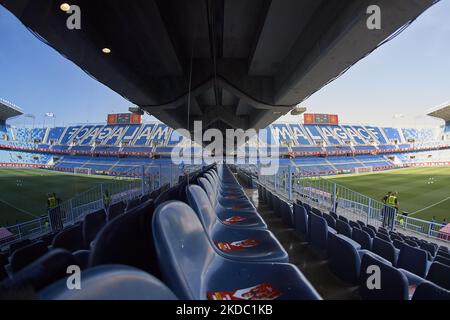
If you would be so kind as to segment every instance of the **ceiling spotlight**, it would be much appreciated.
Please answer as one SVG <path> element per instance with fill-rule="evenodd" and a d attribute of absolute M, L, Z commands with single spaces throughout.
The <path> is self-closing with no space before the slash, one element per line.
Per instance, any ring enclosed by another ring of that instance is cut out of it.
<path fill-rule="evenodd" d="M 105 47 L 105 48 L 102 49 L 102 52 L 106 54 L 107 54 L 111 53 L 111 49 Z"/>
<path fill-rule="evenodd" d="M 69 11 L 70 9 L 70 5 L 67 3 L 63 3 L 60 5 L 60 9 L 65 12 Z"/>

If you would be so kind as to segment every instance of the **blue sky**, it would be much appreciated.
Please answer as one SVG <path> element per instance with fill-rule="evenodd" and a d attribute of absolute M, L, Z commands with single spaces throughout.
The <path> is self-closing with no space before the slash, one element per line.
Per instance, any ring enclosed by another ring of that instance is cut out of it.
<path fill-rule="evenodd" d="M 381 125 L 427 125 L 439 123 L 424 117 L 425 111 L 434 106 L 450 100 L 450 10 L 450 0 L 442 0 L 416 20 L 414 24 L 392 41 L 383 46 L 357 64 L 339 79 L 331 83 L 302 103 L 311 112 L 338 113 L 342 121 L 348 123 L 369 123 Z M 85 74 L 82 70 L 37 39 L 11 14 L 0 5 L 0 96 L 22 107 L 26 113 L 35 114 L 37 123 L 42 123 L 45 112 L 54 112 L 58 125 L 81 122 L 105 122 L 107 112 L 126 112 L 131 103 Z M 295 120 L 295 117 L 283 117 L 283 120 Z M 22 124 L 23 120 L 17 119 L 16 123 Z"/>

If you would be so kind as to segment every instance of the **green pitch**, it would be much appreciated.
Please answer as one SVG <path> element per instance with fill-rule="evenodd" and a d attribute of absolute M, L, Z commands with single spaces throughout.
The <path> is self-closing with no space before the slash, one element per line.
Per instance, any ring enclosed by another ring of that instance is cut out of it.
<path fill-rule="evenodd" d="M 399 169 L 375 173 L 346 175 L 331 177 L 327 177 L 339 184 L 373 198 L 379 200 L 389 191 L 397 191 L 400 205 L 400 211 L 404 211 L 412 213 L 412 217 L 427 220 L 431 220 L 434 215 L 440 224 L 445 217 L 448 223 L 450 220 L 450 167 L 428 167 L 426 168 L 413 168 Z"/>
<path fill-rule="evenodd" d="M 8 168 L 4 169 L 0 169 L 0 226 L 9 225 L 33 219 L 47 212 L 47 193 L 51 192 L 55 192 L 62 201 L 68 200 L 75 195 L 89 189 L 111 177 L 103 176 L 98 176 L 78 175 L 38 169 L 15 169 Z"/>

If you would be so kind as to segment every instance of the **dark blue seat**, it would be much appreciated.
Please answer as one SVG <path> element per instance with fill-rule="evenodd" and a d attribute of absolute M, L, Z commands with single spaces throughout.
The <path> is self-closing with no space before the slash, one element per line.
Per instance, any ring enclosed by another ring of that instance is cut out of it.
<path fill-rule="evenodd" d="M 335 275 L 343 281 L 350 284 L 356 284 L 358 280 L 359 276 L 360 264 L 360 257 L 358 252 L 354 245 L 343 235 L 330 233 L 328 241 L 329 241 L 329 245 L 328 250 L 329 254 L 329 258 L 328 262 L 331 270 Z"/>
<path fill-rule="evenodd" d="M 38 295 L 42 300 L 177 300 L 176 296 L 172 293 L 170 289 L 159 280 L 153 276 L 141 270 L 132 267 L 119 265 L 108 265 L 104 266 L 99 266 L 86 270 L 81 273 L 82 285 L 82 290 L 68 290 L 65 278 L 41 290 Z"/>
<path fill-rule="evenodd" d="M 94 239 L 97 234 L 106 223 L 106 212 L 102 209 L 95 212 L 90 213 L 85 216 L 82 226 L 84 245 L 85 248 L 89 248 L 91 243 Z"/>
<path fill-rule="evenodd" d="M 400 252 L 396 266 L 399 268 L 404 269 L 413 273 L 420 277 L 425 278 L 429 268 L 429 264 L 427 258 L 427 252 L 419 248 L 412 247 L 406 244 L 404 244 L 400 250 Z"/>
<path fill-rule="evenodd" d="M 13 252 L 10 258 L 10 267 L 12 272 L 14 273 L 18 271 L 29 264 L 34 261 L 48 252 L 47 246 L 41 239 L 40 241 L 36 241 L 26 246 L 20 248 Z"/>
<path fill-rule="evenodd" d="M 86 248 L 85 247 L 82 229 L 82 224 L 78 224 L 64 229 L 57 234 L 54 238 L 52 242 L 52 248 L 62 248 L 68 250 L 72 252 Z"/>
<path fill-rule="evenodd" d="M 15 251 L 32 243 L 32 242 L 30 239 L 26 238 L 27 239 L 23 239 L 10 244 L 9 249 L 9 253 L 10 255 Z"/>
<path fill-rule="evenodd" d="M 355 221 L 360 225 L 361 228 L 366 226 L 366 225 L 363 221 L 359 220 Z"/>
<path fill-rule="evenodd" d="M 294 203 L 293 208 L 293 224 L 295 232 L 300 236 L 305 239 L 308 233 L 308 215 L 306 210 L 303 206 L 296 203 Z"/>
<path fill-rule="evenodd" d="M 376 237 L 373 239 L 372 246 L 372 251 L 382 257 L 389 261 L 396 267 L 399 251 L 399 250 L 394 247 L 392 243 L 386 241 Z"/>
<path fill-rule="evenodd" d="M 328 213 L 336 220 L 340 219 L 339 218 L 339 216 L 335 213 L 331 211 Z"/>
<path fill-rule="evenodd" d="M 411 239 L 407 239 L 406 238 L 405 243 L 408 245 L 412 247 L 419 248 L 419 243 L 418 245 L 417 241 L 409 240 Z"/>
<path fill-rule="evenodd" d="M 203 189 L 195 185 L 189 185 L 186 191 L 189 204 L 197 214 L 214 249 L 221 255 L 229 259 L 248 261 L 265 261 L 288 262 L 288 255 L 281 245 L 272 233 L 266 229 L 249 229 L 232 225 L 223 225 L 217 218 L 212 208 L 207 195 Z"/>
<path fill-rule="evenodd" d="M 121 201 L 110 206 L 107 211 L 107 215 L 108 221 L 110 221 L 114 219 L 116 217 L 120 215 L 125 213 L 126 205 L 127 204 Z"/>
<path fill-rule="evenodd" d="M 336 230 L 338 233 L 350 238 L 352 237 L 352 229 L 348 223 L 340 219 L 336 221 Z"/>
<path fill-rule="evenodd" d="M 365 226 L 370 229 L 376 234 L 377 233 L 377 229 L 373 226 L 368 224 Z"/>
<path fill-rule="evenodd" d="M 67 267 L 71 265 L 76 265 L 76 260 L 70 252 L 64 249 L 53 249 L 47 253 L 14 274 L 12 278 L 5 279 L 0 285 L 0 292 L 5 294 L 9 292 L 13 293 L 19 290 L 39 290 L 60 279 L 67 277 Z"/>
<path fill-rule="evenodd" d="M 276 217 L 282 218 L 281 205 L 281 200 L 278 195 L 274 194 L 273 194 L 272 198 L 273 206 L 273 210 Z"/>
<path fill-rule="evenodd" d="M 369 234 L 365 231 L 358 229 L 354 228 L 352 231 L 352 239 L 360 244 L 362 249 L 368 250 L 372 250 L 372 239 Z"/>
<path fill-rule="evenodd" d="M 361 231 L 361 227 L 357 222 L 350 220 L 349 223 L 350 227 L 352 227 L 352 229 L 360 229 Z"/>
<path fill-rule="evenodd" d="M 412 298 L 412 300 L 450 300 L 450 291 L 445 289 L 430 282 L 422 282 L 416 289 Z"/>
<path fill-rule="evenodd" d="M 434 257 L 436 255 L 437 247 L 437 246 L 431 243 L 426 242 L 424 241 L 419 244 L 421 249 L 428 251 L 430 254 L 430 255 Z"/>
<path fill-rule="evenodd" d="M 323 216 L 327 222 L 327 225 L 332 228 L 335 229 L 336 229 L 336 221 L 331 215 L 324 213 Z"/>
<path fill-rule="evenodd" d="M 360 269 L 359 288 L 359 294 L 363 300 L 408 300 L 409 298 L 408 281 L 405 275 L 394 267 L 373 255 L 366 254 L 362 256 Z M 369 289 L 368 284 L 368 278 L 375 272 L 368 267 L 378 266 L 380 270 L 380 288 L 376 289 Z"/>
<path fill-rule="evenodd" d="M 160 205 L 156 210 L 153 220 L 154 239 L 164 280 L 171 290 L 181 299 L 193 300 L 214 299 L 227 299 L 231 295 L 236 295 L 244 299 L 252 299 L 251 289 L 264 287 L 270 289 L 272 296 L 269 298 L 286 299 L 305 299 L 309 300 L 320 299 L 319 295 L 299 270 L 293 265 L 281 263 L 253 263 L 229 260 L 220 255 L 215 251 L 194 211 L 188 206 L 182 202 L 172 201 Z M 245 290 L 248 294 L 244 294 L 236 290 Z"/>
<path fill-rule="evenodd" d="M 343 216 L 339 216 L 338 219 L 339 220 L 346 222 L 348 225 L 348 221 L 349 222 L 347 218 Z"/>
<path fill-rule="evenodd" d="M 371 237 L 372 238 L 374 238 L 376 236 L 376 232 L 372 229 L 367 227 L 368 226 L 363 226 L 361 227 L 363 231 L 367 232 Z"/>
<path fill-rule="evenodd" d="M 437 285 L 442 287 L 448 290 L 450 290 L 450 267 L 438 262 L 433 262 L 430 267 L 426 277 L 425 279 L 436 284 Z"/>
<path fill-rule="evenodd" d="M 212 206 L 212 207 L 221 223 L 234 226 L 232 227 L 238 227 L 247 228 L 265 228 L 267 227 L 265 223 L 256 211 L 256 210 L 249 211 L 239 210 L 225 209 L 219 205 L 216 201 L 212 199 L 215 196 L 208 196 L 208 200 Z M 204 191 L 209 195 L 214 194 L 212 187 L 208 180 L 204 178 L 200 178 L 199 181 Z"/>
<path fill-rule="evenodd" d="M 281 199 L 280 200 L 280 206 L 281 218 L 285 226 L 289 228 L 293 228 L 293 212 L 290 204 L 287 202 Z"/>
<path fill-rule="evenodd" d="M 328 226 L 326 221 L 324 218 L 311 213 L 309 217 L 309 221 L 310 221 L 309 225 L 310 229 L 309 230 L 309 238 L 312 245 L 317 249 L 323 253 L 327 251 L 328 241 Z"/>
<path fill-rule="evenodd" d="M 448 266 L 450 266 L 450 259 L 446 258 L 440 255 L 442 254 L 438 253 L 436 257 L 435 257 L 433 261 L 435 262 L 439 262 Z"/>
<path fill-rule="evenodd" d="M 376 238 L 377 237 L 386 241 L 391 242 L 391 238 L 385 233 L 379 232 L 376 234 Z"/>

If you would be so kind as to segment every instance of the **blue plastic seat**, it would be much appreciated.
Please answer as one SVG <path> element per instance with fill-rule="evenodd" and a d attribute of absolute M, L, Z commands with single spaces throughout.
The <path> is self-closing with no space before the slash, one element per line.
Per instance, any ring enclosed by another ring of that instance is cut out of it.
<path fill-rule="evenodd" d="M 293 212 L 290 204 L 287 202 L 281 199 L 280 200 L 279 199 L 280 203 L 281 218 L 285 226 L 289 228 L 293 228 Z"/>
<path fill-rule="evenodd" d="M 347 218 L 343 216 L 339 216 L 338 219 L 339 220 L 346 222 L 348 225 L 348 221 L 349 222 Z"/>
<path fill-rule="evenodd" d="M 396 266 L 399 268 L 404 269 L 415 274 L 420 277 L 425 278 L 428 271 L 430 265 L 427 259 L 427 252 L 419 248 L 412 247 L 406 244 L 404 244 L 400 250 L 400 252 Z"/>
<path fill-rule="evenodd" d="M 360 224 L 354 221 L 350 220 L 349 223 L 350 227 L 352 227 L 352 229 L 360 229 L 361 231 L 361 227 Z"/>
<path fill-rule="evenodd" d="M 350 238 L 352 237 L 352 229 L 348 223 L 340 219 L 336 221 L 336 230 L 338 233 Z"/>
<path fill-rule="evenodd" d="M 84 245 L 85 248 L 89 248 L 91 243 L 94 239 L 97 234 L 106 223 L 106 212 L 102 209 L 95 212 L 90 213 L 85 216 L 82 226 Z"/>
<path fill-rule="evenodd" d="M 207 194 L 199 186 L 193 185 L 187 186 L 187 196 L 189 204 L 196 213 L 199 218 L 214 249 L 221 255 L 227 258 L 235 260 L 288 262 L 288 255 L 281 245 L 272 233 L 266 229 L 250 229 L 222 224 L 217 218 L 208 200 Z M 240 241 L 253 241 L 253 244 L 245 245 L 239 249 Z"/>
<path fill-rule="evenodd" d="M 274 194 L 273 193 L 272 199 L 273 205 L 273 209 L 275 216 L 282 218 L 281 207 L 281 200 L 278 195 Z"/>
<path fill-rule="evenodd" d="M 360 244 L 362 249 L 368 250 L 372 250 L 372 239 L 369 234 L 365 231 L 358 229 L 354 228 L 352 231 L 352 239 Z"/>
<path fill-rule="evenodd" d="M 385 233 L 381 232 L 379 232 L 376 234 L 376 238 L 377 237 L 386 241 L 391 242 L 392 242 L 390 237 Z"/>
<path fill-rule="evenodd" d="M 336 220 L 330 215 L 325 213 L 323 216 L 327 222 L 327 225 L 332 228 L 335 229 L 336 229 Z"/>
<path fill-rule="evenodd" d="M 82 230 L 82 224 L 77 224 L 62 230 L 55 236 L 52 242 L 52 248 L 62 248 L 68 250 L 72 252 L 85 248 Z"/>
<path fill-rule="evenodd" d="M 328 241 L 328 226 L 325 219 L 316 215 L 311 213 L 309 217 L 310 224 L 309 225 L 309 238 L 312 245 L 317 249 L 323 253 L 327 251 Z"/>
<path fill-rule="evenodd" d="M 297 235 L 298 235 L 305 239 L 308 233 L 308 215 L 306 210 L 303 206 L 296 203 L 294 203 L 293 208 L 293 223 L 294 229 Z"/>
<path fill-rule="evenodd" d="M 45 243 L 41 240 L 42 241 L 36 241 L 26 246 L 20 248 L 13 252 L 10 258 L 10 262 L 11 272 L 16 272 L 23 268 L 40 257 L 44 255 L 49 251 Z"/>
<path fill-rule="evenodd" d="M 375 238 L 376 234 L 376 232 L 372 229 L 367 227 L 367 226 L 363 226 L 361 227 L 363 231 L 367 232 L 370 236 L 371 238 Z"/>
<path fill-rule="evenodd" d="M 430 282 L 426 281 L 426 282 L 421 283 L 416 289 L 412 298 L 412 300 L 450 300 L 450 291 L 443 288 Z"/>
<path fill-rule="evenodd" d="M 396 267 L 399 251 L 399 250 L 394 247 L 392 243 L 386 241 L 376 237 L 373 240 L 372 247 L 372 251 L 375 253 L 391 262 Z"/>
<path fill-rule="evenodd" d="M 141 270 L 132 267 L 119 265 L 107 265 L 103 266 L 98 266 L 81 272 L 82 286 L 81 290 L 69 290 L 65 278 L 41 290 L 38 295 L 41 299 L 48 300 L 177 300 L 177 298 L 167 286 L 153 276 Z"/>
<path fill-rule="evenodd" d="M 426 277 L 425 279 L 436 284 L 437 285 L 442 287 L 448 290 L 450 290 L 450 267 L 438 262 L 433 262 L 430 267 Z"/>
<path fill-rule="evenodd" d="M 373 255 L 365 254 L 361 259 L 359 283 L 359 294 L 363 300 L 408 300 L 409 298 L 408 281 L 405 275 L 394 267 Z M 380 289 L 369 289 L 368 284 L 368 279 L 372 274 L 369 269 L 372 266 L 378 266 L 380 270 Z"/>
<path fill-rule="evenodd" d="M 343 281 L 352 284 L 356 284 L 358 280 L 359 276 L 360 264 L 360 257 L 358 252 L 354 245 L 345 236 L 338 234 L 334 234 L 330 233 L 328 241 L 329 243 L 328 251 L 329 253 L 329 258 L 328 262 L 331 270 L 335 275 Z"/>
<path fill-rule="evenodd" d="M 154 239 L 164 280 L 171 290 L 181 299 L 194 300 L 213 299 L 226 299 L 233 295 L 245 299 L 255 298 L 253 289 L 258 288 L 268 294 L 261 298 L 272 299 L 304 299 L 311 300 L 320 299 L 320 296 L 299 270 L 293 265 L 281 263 L 255 263 L 236 261 L 224 258 L 215 251 L 194 211 L 184 203 L 174 201 L 161 204 L 156 210 L 153 220 Z M 245 295 L 239 290 L 245 290 Z"/>
<path fill-rule="evenodd" d="M 446 258 L 439 253 L 438 253 L 434 259 L 433 261 L 435 262 L 439 262 L 448 266 L 450 266 L 450 259 Z"/>
<path fill-rule="evenodd" d="M 233 227 L 256 228 L 265 228 L 267 227 L 265 223 L 256 211 L 256 210 L 249 211 L 239 210 L 225 209 L 219 205 L 212 199 L 213 197 L 209 196 L 208 200 L 217 216 L 217 217 L 222 223 L 230 225 L 230 223 Z M 203 186 L 202 190 L 209 195 L 213 194 L 212 188 L 209 182 L 204 178 L 200 178 L 199 183 Z M 236 221 L 237 218 L 240 221 Z"/>

